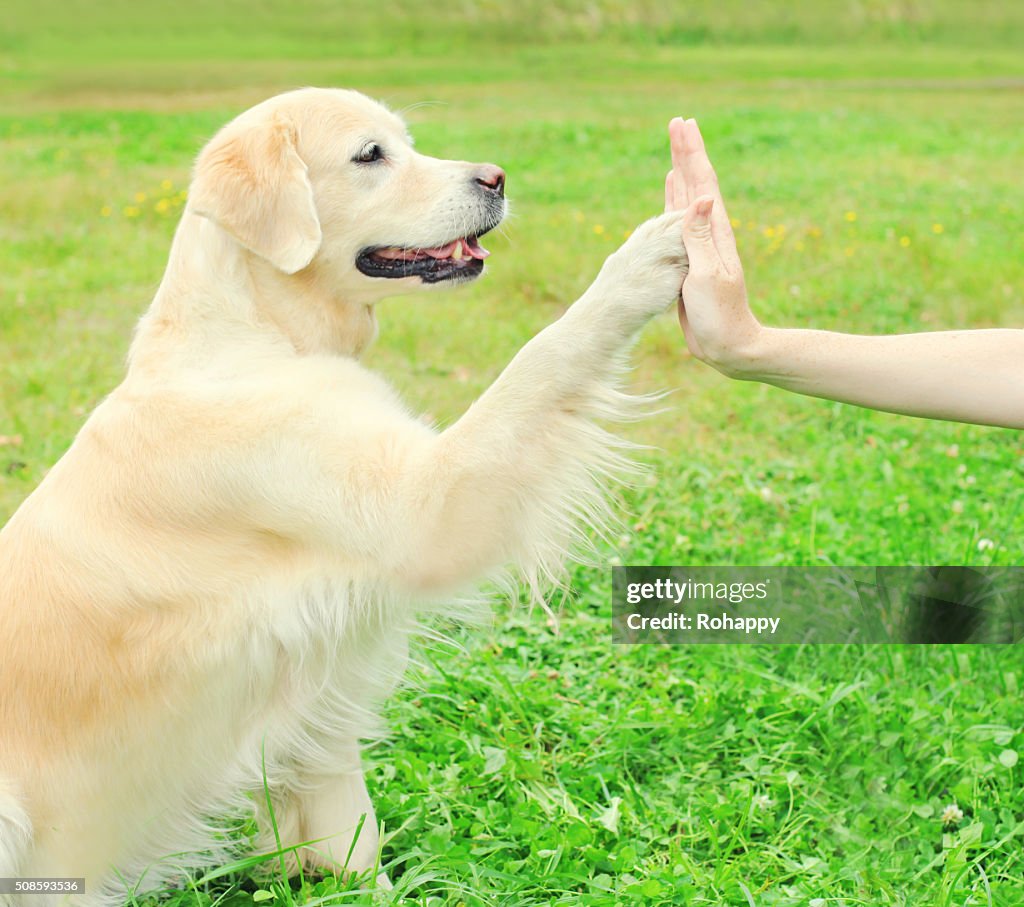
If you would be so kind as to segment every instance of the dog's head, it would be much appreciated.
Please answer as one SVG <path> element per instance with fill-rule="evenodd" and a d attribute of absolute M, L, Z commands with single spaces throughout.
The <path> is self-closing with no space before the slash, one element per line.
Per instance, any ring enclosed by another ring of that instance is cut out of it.
<path fill-rule="evenodd" d="M 287 275 L 312 267 L 327 273 L 337 289 L 377 297 L 417 286 L 467 281 L 481 275 L 487 254 L 477 240 L 500 223 L 505 213 L 504 173 L 498 166 L 432 158 L 416 153 L 402 119 L 358 92 L 310 88 L 282 94 L 252 108 L 224 127 L 201 152 L 196 164 L 189 205 L 192 212 L 212 220 L 242 246 Z"/>

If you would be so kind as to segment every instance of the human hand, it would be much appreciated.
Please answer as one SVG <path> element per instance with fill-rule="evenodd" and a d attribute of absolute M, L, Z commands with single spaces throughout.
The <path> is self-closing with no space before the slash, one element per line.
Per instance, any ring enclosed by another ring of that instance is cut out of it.
<path fill-rule="evenodd" d="M 734 377 L 743 377 L 752 361 L 764 331 L 749 308 L 741 264 L 729 218 L 720 192 L 716 175 L 709 159 L 696 121 L 676 118 L 669 123 L 672 169 L 665 180 L 665 211 L 683 210 L 683 239 L 689 258 L 689 272 L 684 281 L 678 307 L 679 320 L 689 349 L 695 357 Z"/>
<path fill-rule="evenodd" d="M 665 180 L 666 211 L 682 211 L 683 238 L 690 263 L 678 307 L 681 326 L 692 354 L 730 377 L 762 381 L 799 393 L 902 414 L 1024 429 L 1024 329 L 1002 329 L 946 331 L 880 336 L 868 336 L 817 330 L 762 327 L 749 309 L 741 266 L 730 222 L 696 121 L 676 118 L 669 125 L 673 168 Z M 956 370 L 957 381 L 948 381 L 949 369 Z"/>

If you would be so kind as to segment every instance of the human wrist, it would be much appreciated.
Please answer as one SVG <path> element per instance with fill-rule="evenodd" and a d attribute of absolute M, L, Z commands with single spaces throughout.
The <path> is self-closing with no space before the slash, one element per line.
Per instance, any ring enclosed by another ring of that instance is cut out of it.
<path fill-rule="evenodd" d="M 707 361 L 717 370 L 728 377 L 739 380 L 760 380 L 760 377 L 769 366 L 776 340 L 777 332 L 773 329 L 764 327 L 753 318 L 751 322 L 731 343 L 711 346 L 707 350 Z"/>

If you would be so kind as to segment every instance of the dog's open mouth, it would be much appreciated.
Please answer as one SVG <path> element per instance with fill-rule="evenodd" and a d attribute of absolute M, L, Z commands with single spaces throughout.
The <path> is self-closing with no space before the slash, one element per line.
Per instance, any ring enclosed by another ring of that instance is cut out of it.
<path fill-rule="evenodd" d="M 393 278 L 418 277 L 428 284 L 455 279 L 471 279 L 483 272 L 483 260 L 491 254 L 481 246 L 477 236 L 467 236 L 433 248 L 373 247 L 362 250 L 357 257 L 356 264 L 359 271 L 370 277 Z"/>

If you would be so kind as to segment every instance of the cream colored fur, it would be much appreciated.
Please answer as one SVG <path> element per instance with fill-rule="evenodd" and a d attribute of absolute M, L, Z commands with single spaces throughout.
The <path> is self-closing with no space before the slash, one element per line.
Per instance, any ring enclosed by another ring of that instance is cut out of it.
<path fill-rule="evenodd" d="M 86 906 L 116 903 L 128 885 L 149 888 L 179 870 L 226 857 L 209 822 L 245 810 L 263 817 L 265 837 L 255 846 L 274 849 L 262 792 L 265 776 L 284 844 L 324 839 L 300 854 L 307 866 L 362 871 L 375 865 L 378 826 L 362 778 L 358 740 L 374 732 L 376 708 L 404 669 L 408 638 L 420 619 L 512 566 L 538 590 L 562 569 L 578 530 L 603 517 L 603 481 L 623 463 L 616 442 L 593 421 L 623 413 L 627 399 L 614 388 L 617 364 L 638 329 L 677 298 L 686 263 L 677 214 L 649 220 L 605 264 L 593 285 L 563 317 L 528 343 L 488 391 L 452 427 L 438 433 L 411 414 L 388 385 L 357 361 L 376 331 L 373 306 L 381 297 L 420 288 L 419 278 L 392 280 L 363 276 L 353 265 L 359 249 L 376 243 L 428 247 L 477 231 L 494 199 L 476 181 L 495 168 L 419 156 L 398 117 L 353 91 L 306 89 L 270 99 L 228 124 L 201 153 L 163 281 L 134 338 L 126 378 L 92 414 L 71 447 L 0 533 L 0 875 L 87 877 Z M 351 160 L 370 139 L 387 149 L 387 162 L 362 166 Z"/>

